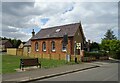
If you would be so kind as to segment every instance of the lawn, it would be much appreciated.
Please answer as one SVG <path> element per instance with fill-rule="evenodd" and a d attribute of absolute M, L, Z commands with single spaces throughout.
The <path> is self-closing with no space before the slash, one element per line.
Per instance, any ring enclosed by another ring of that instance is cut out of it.
<path fill-rule="evenodd" d="M 15 69 L 19 68 L 20 62 L 20 58 L 31 58 L 29 57 L 21 56 L 7 55 L 2 55 L 2 72 L 3 74 L 8 73 L 16 72 Z M 40 62 L 41 60 L 42 68 L 49 68 L 56 67 L 64 65 L 66 65 L 66 62 L 63 60 L 55 60 L 43 59 L 39 59 Z"/>

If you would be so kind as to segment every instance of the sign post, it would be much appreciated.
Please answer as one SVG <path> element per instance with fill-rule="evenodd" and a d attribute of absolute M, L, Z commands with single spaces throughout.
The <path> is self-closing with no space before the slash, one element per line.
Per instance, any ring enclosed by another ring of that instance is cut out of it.
<path fill-rule="evenodd" d="M 77 50 L 81 50 L 81 43 L 76 43 L 76 48 Z M 81 60 L 81 56 L 80 56 L 80 60 Z M 81 51 L 80 51 L 81 54 Z M 77 60 L 75 59 L 75 60 Z M 76 61 L 75 62 L 76 62 Z"/>
<path fill-rule="evenodd" d="M 77 43 L 76 45 L 76 49 L 80 49 L 81 51 L 81 43 Z"/>

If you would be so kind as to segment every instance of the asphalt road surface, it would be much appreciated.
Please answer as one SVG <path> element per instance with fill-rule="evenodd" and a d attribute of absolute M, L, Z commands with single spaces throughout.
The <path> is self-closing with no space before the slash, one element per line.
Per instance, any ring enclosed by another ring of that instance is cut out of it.
<path fill-rule="evenodd" d="M 105 64 L 100 67 L 87 70 L 77 72 L 63 75 L 54 77 L 41 80 L 37 80 L 36 82 L 45 81 L 118 81 L 118 63 L 107 63 Z"/>

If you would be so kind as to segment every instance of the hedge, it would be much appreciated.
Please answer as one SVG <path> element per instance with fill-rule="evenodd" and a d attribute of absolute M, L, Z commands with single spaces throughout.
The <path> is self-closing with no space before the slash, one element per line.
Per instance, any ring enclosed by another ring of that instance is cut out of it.
<path fill-rule="evenodd" d="M 99 53 L 89 52 L 85 52 L 84 58 L 85 57 L 94 57 L 98 58 L 104 56 L 108 56 L 108 54 L 107 53 L 97 52 Z"/>

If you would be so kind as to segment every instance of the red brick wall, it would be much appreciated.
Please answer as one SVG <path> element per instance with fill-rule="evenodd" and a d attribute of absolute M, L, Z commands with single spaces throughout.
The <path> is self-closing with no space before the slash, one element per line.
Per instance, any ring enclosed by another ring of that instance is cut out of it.
<path fill-rule="evenodd" d="M 62 38 L 54 38 L 56 39 L 51 39 L 37 40 L 32 40 L 31 48 L 31 52 L 33 55 L 37 57 L 37 56 L 42 58 L 46 58 L 59 59 L 65 59 L 66 55 L 65 57 L 66 53 L 67 52 L 63 52 L 62 49 Z M 72 40 L 73 42 L 72 38 L 68 38 L 68 50 L 69 54 L 73 53 L 72 50 Z M 55 43 L 55 51 L 54 53 L 51 49 L 51 42 L 54 41 Z M 42 43 L 45 42 L 46 42 L 46 52 L 43 52 L 42 49 Z M 35 51 L 35 43 L 38 42 L 39 46 L 39 51 Z"/>

